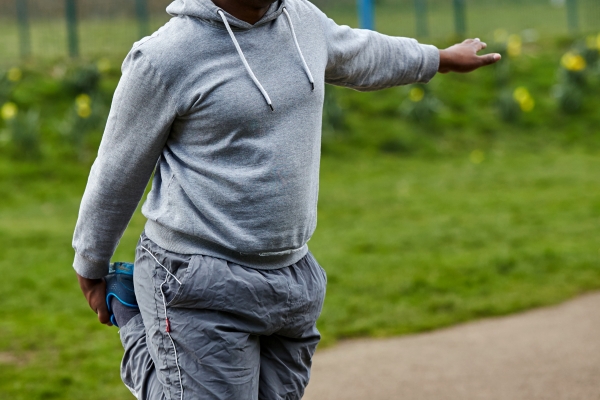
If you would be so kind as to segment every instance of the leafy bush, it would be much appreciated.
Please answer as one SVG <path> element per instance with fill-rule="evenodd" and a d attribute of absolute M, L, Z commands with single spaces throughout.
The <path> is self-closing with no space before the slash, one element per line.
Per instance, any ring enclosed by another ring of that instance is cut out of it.
<path fill-rule="evenodd" d="M 440 100 L 435 97 L 430 87 L 426 85 L 419 84 L 417 85 L 412 85 L 409 91 L 408 96 L 400 105 L 400 114 L 405 117 L 415 122 L 423 124 L 429 124 L 433 122 L 437 115 L 441 110 L 443 105 Z"/>
<path fill-rule="evenodd" d="M 109 109 L 108 105 L 119 77 L 118 73 L 106 67 L 106 62 L 101 69 L 94 63 L 58 63 L 54 65 L 29 65 L 23 68 L 12 68 L 4 73 L 0 73 L 0 105 L 2 112 L 0 123 L 0 154 L 4 153 L 12 157 L 61 158 L 67 157 L 84 161 L 90 160 L 99 142 Z"/>
<path fill-rule="evenodd" d="M 519 35 L 497 30 L 494 43 L 490 43 L 490 51 L 500 52 L 504 57 L 500 63 L 468 75 L 452 74 L 437 77 L 428 85 L 413 85 L 376 92 L 364 93 L 328 86 L 325 94 L 323 116 L 323 151 L 349 151 L 353 149 L 402 154 L 441 154 L 469 151 L 501 142 L 534 148 L 550 144 L 586 146 L 598 144 L 597 126 L 600 122 L 600 116 L 596 111 L 600 106 L 600 38 L 595 36 L 569 43 L 563 41 L 538 43 L 533 32 L 523 32 Z M 93 157 L 102 134 L 112 96 L 121 74 L 110 60 L 102 59 L 97 62 L 61 62 L 50 65 L 29 64 L 0 73 L 0 106 L 10 114 L 15 106 L 19 117 L 0 119 L 0 154 L 15 157 L 69 158 L 86 162 Z"/>
<path fill-rule="evenodd" d="M 567 113 L 576 113 L 582 110 L 585 104 L 586 97 L 597 95 L 600 85 L 600 35 L 588 37 L 585 41 L 578 41 L 562 56 L 558 74 L 558 83 L 553 91 L 557 99 L 561 110 Z"/>
<path fill-rule="evenodd" d="M 1 116 L 6 122 L 6 127 L 0 134 L 0 145 L 8 147 L 16 153 L 25 158 L 32 158 L 39 155 L 39 113 L 35 110 L 30 110 L 24 113 L 19 111 L 17 105 L 11 102 L 7 102 L 2 107 L 0 111 Z"/>

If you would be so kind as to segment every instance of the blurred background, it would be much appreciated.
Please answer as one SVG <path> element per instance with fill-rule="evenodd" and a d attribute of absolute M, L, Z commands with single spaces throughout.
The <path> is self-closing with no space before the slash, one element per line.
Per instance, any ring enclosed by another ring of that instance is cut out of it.
<path fill-rule="evenodd" d="M 322 165 L 318 228 L 309 246 L 329 275 L 328 297 L 319 324 L 325 347 L 348 337 L 395 335 L 429 330 L 477 318 L 500 315 L 558 302 L 600 287 L 600 7 L 598 0 L 374 0 L 318 0 L 314 3 L 340 24 L 374 29 L 389 35 L 410 36 L 442 48 L 466 37 L 479 37 L 504 56 L 500 64 L 470 74 L 437 76 L 429 85 L 412 85 L 368 94 L 328 86 L 323 120 Z M 121 349 L 116 328 L 100 326 L 80 293 L 71 266 L 73 255 L 70 243 L 81 195 L 99 144 L 122 61 L 134 42 L 157 29 L 171 17 L 164 12 L 169 0 L 0 0 L 0 274 L 0 399 L 132 399 L 117 375 Z M 138 210 L 120 244 L 114 260 L 130 261 L 144 221 Z"/>

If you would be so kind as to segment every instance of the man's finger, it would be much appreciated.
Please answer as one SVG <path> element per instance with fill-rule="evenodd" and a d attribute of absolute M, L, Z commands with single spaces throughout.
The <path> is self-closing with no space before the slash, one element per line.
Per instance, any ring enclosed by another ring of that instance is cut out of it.
<path fill-rule="evenodd" d="M 106 302 L 106 284 L 104 280 L 101 281 L 92 293 L 90 301 L 92 308 L 98 316 L 99 321 L 103 324 L 112 325 L 110 322 L 110 316 Z"/>
<path fill-rule="evenodd" d="M 482 64 L 482 66 L 493 64 L 497 62 L 501 59 L 501 55 L 497 53 L 491 53 L 493 54 L 489 54 L 482 56 L 479 57 L 479 58 Z"/>
<path fill-rule="evenodd" d="M 476 39 L 473 43 L 474 47 L 475 47 L 475 51 L 478 52 L 487 47 L 487 44 Z"/>
<path fill-rule="evenodd" d="M 106 324 L 107 325 L 112 326 L 111 322 L 110 321 L 110 315 L 107 308 L 105 304 L 101 304 L 103 305 L 96 310 L 96 311 L 98 315 L 98 319 L 102 324 Z"/>
<path fill-rule="evenodd" d="M 106 302 L 106 296 L 105 283 L 103 289 L 96 298 L 95 305 L 95 309 L 98 316 L 99 321 L 103 324 L 112 325 L 110 322 L 110 316 Z"/>

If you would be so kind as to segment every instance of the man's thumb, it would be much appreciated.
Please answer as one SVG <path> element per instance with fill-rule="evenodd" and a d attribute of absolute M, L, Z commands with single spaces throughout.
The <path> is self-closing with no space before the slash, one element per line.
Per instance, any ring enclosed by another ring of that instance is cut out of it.
<path fill-rule="evenodd" d="M 484 65 L 488 65 L 493 64 L 497 62 L 501 59 L 501 55 L 497 53 L 491 53 L 493 54 L 488 54 L 480 57 L 483 63 L 481 64 Z"/>
<path fill-rule="evenodd" d="M 105 302 L 103 302 L 98 304 L 96 310 L 95 310 L 98 316 L 98 320 L 103 324 L 111 325 L 110 320 L 110 315 L 107 307 Z"/>

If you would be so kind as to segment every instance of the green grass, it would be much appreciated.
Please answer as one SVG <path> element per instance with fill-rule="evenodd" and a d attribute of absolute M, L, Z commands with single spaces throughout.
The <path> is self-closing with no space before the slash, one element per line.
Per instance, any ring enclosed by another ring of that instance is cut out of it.
<path fill-rule="evenodd" d="M 598 153 L 546 149 L 537 154 L 501 151 L 499 147 L 486 153 L 483 162 L 474 165 L 467 152 L 449 157 L 401 157 L 356 151 L 340 156 L 330 155 L 323 157 L 318 229 L 309 246 L 329 275 L 328 294 L 319 326 L 327 345 L 341 338 L 366 335 L 385 335 L 423 331 L 476 318 L 503 314 L 557 302 L 587 291 L 600 288 L 599 242 L 600 230 L 600 158 Z M 131 399 L 117 376 L 121 350 L 116 329 L 100 326 L 79 291 L 71 265 L 73 254 L 70 245 L 79 199 L 85 184 L 87 168 L 76 164 L 32 164 L 2 160 L 0 166 L 0 239 L 2 243 L 0 301 L 3 316 L 0 327 L 0 397 L 15 399 Z M 138 212 L 122 240 L 114 259 L 132 260 L 135 243 L 144 223 Z"/>
<path fill-rule="evenodd" d="M 327 340 L 358 335 L 385 335 L 426 330 L 478 317 L 504 314 L 527 308 L 556 302 L 600 285 L 599 243 L 600 225 L 600 179 L 596 174 L 600 161 L 597 155 L 550 153 L 537 155 L 492 153 L 480 164 L 473 164 L 468 157 L 432 160 L 385 157 L 344 160 L 324 159 L 318 231 L 311 243 L 313 251 L 329 273 L 329 292 L 320 326 Z"/>
<path fill-rule="evenodd" d="M 575 295 L 600 288 L 600 180 L 599 91 L 600 77 L 590 71 L 582 108 L 574 115 L 561 111 L 553 94 L 560 58 L 570 43 L 543 38 L 539 43 L 525 44 L 523 56 L 509 61 L 510 79 L 499 85 L 498 71 L 491 68 L 467 75 L 438 76 L 428 87 L 428 94 L 441 103 L 440 109 L 425 121 L 417 121 L 404 112 L 410 87 L 367 93 L 327 88 L 335 101 L 326 107 L 332 116 L 341 115 L 341 124 L 324 134 L 318 230 L 308 245 L 329 274 L 328 294 L 320 324 L 325 346 L 345 337 L 389 335 L 423 331 L 482 317 L 494 316 L 558 302 Z M 117 376 L 121 349 L 116 330 L 100 326 L 80 293 L 72 269 L 71 239 L 79 202 L 118 78 L 118 62 L 98 76 L 92 64 L 62 62 L 24 64 L 22 79 L 0 88 L 0 104 L 12 100 L 23 114 L 29 110 L 39 112 L 38 152 L 26 158 L 29 142 L 18 141 L 20 135 L 8 122 L 0 121 L 0 293 L 0 377 L 0 399 L 131 399 Z M 511 92 L 517 86 L 527 86 L 536 101 L 535 109 L 508 122 L 501 119 L 496 105 L 502 88 Z M 144 221 L 138 211 L 115 254 L 115 260 L 130 260 Z M 91 93 L 93 116 L 86 120 L 75 118 L 74 98 L 82 92 Z M 126 52 L 124 42 L 116 47 Z"/>

